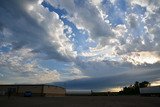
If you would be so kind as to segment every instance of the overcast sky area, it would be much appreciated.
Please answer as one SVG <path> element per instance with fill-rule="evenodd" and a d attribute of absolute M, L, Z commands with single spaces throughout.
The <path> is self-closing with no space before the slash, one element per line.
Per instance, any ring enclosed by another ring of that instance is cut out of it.
<path fill-rule="evenodd" d="M 0 7 L 0 84 L 23 84 L 21 83 L 30 84 L 46 84 L 44 83 L 54 84 L 67 87 L 67 89 L 76 89 L 99 90 L 101 91 L 118 87 L 126 86 L 132 84 L 136 81 L 142 82 L 146 80 L 155 84 L 160 84 L 160 0 L 1 0 Z"/>

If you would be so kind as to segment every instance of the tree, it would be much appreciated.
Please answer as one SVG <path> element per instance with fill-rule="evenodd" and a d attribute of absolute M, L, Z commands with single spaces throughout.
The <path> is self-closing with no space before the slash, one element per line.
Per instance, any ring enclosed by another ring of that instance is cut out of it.
<path fill-rule="evenodd" d="M 146 81 L 142 81 L 144 82 L 139 83 L 139 87 L 142 88 L 150 86 L 150 82 Z"/>
<path fill-rule="evenodd" d="M 139 82 L 137 80 L 134 85 L 135 90 L 135 94 L 139 94 L 140 93 L 139 88 Z"/>
<path fill-rule="evenodd" d="M 140 92 L 139 88 L 142 88 L 150 86 L 150 82 L 146 81 L 144 81 L 140 83 L 137 81 L 133 84 L 135 85 L 130 85 L 129 87 L 125 87 L 124 86 L 123 91 L 119 92 L 122 94 L 127 95 L 136 95 L 140 94 Z"/>

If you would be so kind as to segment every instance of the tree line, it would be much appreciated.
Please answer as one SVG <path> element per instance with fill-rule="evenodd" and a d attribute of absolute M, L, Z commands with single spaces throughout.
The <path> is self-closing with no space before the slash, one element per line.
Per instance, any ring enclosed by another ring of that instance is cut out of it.
<path fill-rule="evenodd" d="M 140 82 L 136 81 L 134 84 L 127 87 L 124 87 L 122 91 L 119 92 L 119 94 L 126 95 L 139 95 L 140 93 L 140 88 L 142 88 L 150 86 L 150 82 L 146 81 Z"/>

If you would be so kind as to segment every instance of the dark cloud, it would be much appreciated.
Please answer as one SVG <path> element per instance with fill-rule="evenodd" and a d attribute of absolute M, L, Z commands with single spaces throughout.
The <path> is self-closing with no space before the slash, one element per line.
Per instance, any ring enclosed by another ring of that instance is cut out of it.
<path fill-rule="evenodd" d="M 126 72 L 131 69 L 132 65 L 133 64 L 127 63 L 121 63 L 114 61 L 110 61 L 106 60 L 102 61 L 85 61 L 87 60 L 83 61 L 77 60 L 76 63 L 77 67 L 82 71 L 83 71 L 84 74 L 88 76 L 95 77 L 99 77 L 113 75 L 119 74 L 125 72 Z"/>
<path fill-rule="evenodd" d="M 112 76 L 108 76 L 96 78 L 85 78 L 74 80 L 63 82 L 56 83 L 52 83 L 50 84 L 54 84 L 67 87 L 67 89 L 86 89 L 99 90 L 103 90 L 107 88 L 111 88 L 121 86 L 119 87 L 127 86 L 132 84 L 136 81 L 140 81 L 138 82 L 145 81 L 150 81 L 148 82 L 154 81 L 159 78 L 160 73 L 160 69 L 156 69 L 158 70 L 150 70 L 143 72 L 137 71 L 130 73 L 124 73 Z"/>

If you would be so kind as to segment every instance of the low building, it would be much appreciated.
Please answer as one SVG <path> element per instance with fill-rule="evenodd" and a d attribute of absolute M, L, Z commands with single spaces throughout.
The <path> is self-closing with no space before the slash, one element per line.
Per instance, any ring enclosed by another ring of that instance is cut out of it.
<path fill-rule="evenodd" d="M 140 88 L 140 94 L 143 96 L 160 96 L 160 86 L 152 86 L 148 87 Z"/>
<path fill-rule="evenodd" d="M 66 92 L 65 88 L 57 86 L 52 85 L 36 84 L 35 85 L 27 84 L 23 85 L 25 84 L 21 85 L 0 85 L 0 95 L 8 95 L 6 94 L 11 93 L 11 95 L 14 95 L 23 96 L 25 92 L 31 92 L 32 94 L 32 96 L 65 96 Z"/>

